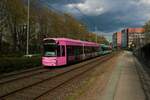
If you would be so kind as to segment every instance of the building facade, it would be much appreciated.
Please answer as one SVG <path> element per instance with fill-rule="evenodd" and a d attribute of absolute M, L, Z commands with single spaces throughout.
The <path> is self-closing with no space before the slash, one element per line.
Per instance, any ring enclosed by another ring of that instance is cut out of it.
<path fill-rule="evenodd" d="M 117 46 L 117 37 L 115 32 L 112 37 L 112 42 L 113 48 L 116 48 Z"/>
<path fill-rule="evenodd" d="M 128 36 L 127 31 L 126 29 L 125 29 L 121 31 L 122 33 L 122 34 L 121 47 L 124 48 L 128 47 L 127 46 L 128 41 L 127 36 L 128 38 L 127 34 Z"/>
<path fill-rule="evenodd" d="M 122 35 L 122 33 L 121 32 L 117 32 L 113 34 L 113 39 L 112 37 L 113 43 L 113 48 L 121 48 Z"/>
<path fill-rule="evenodd" d="M 128 28 L 123 30 L 122 31 L 122 41 L 121 45 L 122 43 L 122 48 L 138 48 L 136 47 L 140 46 L 140 44 L 144 42 L 145 35 L 144 34 L 144 29 L 142 28 Z"/>

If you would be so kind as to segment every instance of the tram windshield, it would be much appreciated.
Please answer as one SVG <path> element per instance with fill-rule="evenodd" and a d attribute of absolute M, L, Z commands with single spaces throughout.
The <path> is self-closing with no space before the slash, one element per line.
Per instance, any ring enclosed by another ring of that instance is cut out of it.
<path fill-rule="evenodd" d="M 52 57 L 57 56 L 57 45 L 50 44 L 46 44 L 45 46 L 44 44 L 44 56 L 47 56 Z"/>

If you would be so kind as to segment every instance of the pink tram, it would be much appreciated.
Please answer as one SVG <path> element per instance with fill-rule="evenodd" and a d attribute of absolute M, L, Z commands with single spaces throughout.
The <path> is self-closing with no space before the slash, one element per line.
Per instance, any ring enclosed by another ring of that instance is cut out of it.
<path fill-rule="evenodd" d="M 43 53 L 42 62 L 43 66 L 47 67 L 50 66 L 60 66 L 69 64 L 73 63 L 87 59 L 98 56 L 99 54 L 99 44 L 92 42 L 88 42 L 79 40 L 75 40 L 66 38 L 45 38 L 43 41 Z"/>

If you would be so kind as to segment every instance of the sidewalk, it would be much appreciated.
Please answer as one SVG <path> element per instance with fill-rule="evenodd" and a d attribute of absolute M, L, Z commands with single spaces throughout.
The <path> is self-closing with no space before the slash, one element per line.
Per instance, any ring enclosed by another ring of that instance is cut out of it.
<path fill-rule="evenodd" d="M 128 52 L 126 50 L 122 56 L 120 56 L 119 62 L 118 60 L 118 64 L 116 68 L 116 69 L 112 75 L 112 76 L 108 84 L 108 86 L 105 92 L 104 100 L 145 100 L 145 98 L 144 91 L 143 91 L 139 77 L 137 73 L 136 66 L 134 59 L 134 58 L 131 52 Z"/>

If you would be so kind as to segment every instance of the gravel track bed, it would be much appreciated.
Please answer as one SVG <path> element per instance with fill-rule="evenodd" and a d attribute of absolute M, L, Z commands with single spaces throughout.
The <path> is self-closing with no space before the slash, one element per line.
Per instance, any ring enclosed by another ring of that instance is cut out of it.
<path fill-rule="evenodd" d="M 35 75 L 41 74 L 45 72 L 48 72 L 48 70 L 41 68 L 43 69 L 38 69 L 38 70 L 24 73 L 20 73 L 19 75 L 14 75 L 11 77 L 10 75 L 9 77 L 0 79 L 0 84 L 3 84 L 14 81 L 25 78 L 31 77 Z"/>
<path fill-rule="evenodd" d="M 61 68 L 61 69 L 48 72 L 40 74 L 36 76 L 31 77 L 21 80 L 19 80 L 7 83 L 8 84 L 1 84 L 0 87 L 0 92 L 1 90 L 0 96 L 1 96 L 5 95 L 9 93 L 17 90 L 30 85 L 40 81 L 45 80 L 51 77 L 57 75 L 55 74 L 59 74 L 65 72 L 67 70 L 73 69 L 73 67 L 77 67 L 77 65 L 83 65 L 86 63 L 84 62 L 80 63 L 82 64 L 71 65 L 72 67 Z M 44 85 L 40 86 L 39 86 L 41 90 L 41 86 L 43 90 L 46 88 L 44 87 L 48 85 L 46 84 L 52 84 L 52 83 L 52 82 L 48 83 L 49 82 L 45 82 Z M 29 89 L 29 91 L 24 93 L 24 90 L 21 94 L 20 92 L 20 95 L 24 95 L 25 93 L 29 93 L 29 95 L 31 90 L 33 89 Z M 94 59 L 86 61 L 87 64 L 87 62 L 89 63 L 94 61 L 96 59 L 92 60 Z M 35 93 L 35 91 L 40 92 L 36 90 L 38 87 L 37 88 L 32 90 L 34 90 Z M 55 83 L 54 81 L 53 84 L 56 84 Z M 97 57 L 96 60 L 98 59 Z M 61 80 L 60 78 L 59 80 Z M 16 98 L 18 98 L 17 96 Z M 26 98 L 26 95 L 25 96 Z"/>
<path fill-rule="evenodd" d="M 46 94 L 37 99 L 38 100 L 73 100 L 77 99 L 78 95 L 80 95 L 88 89 L 85 88 L 89 88 L 92 84 L 93 85 L 94 80 L 97 80 L 90 77 L 92 77 L 96 78 L 94 77 L 98 75 L 96 74 L 101 75 L 104 73 L 107 73 L 108 75 L 108 70 L 107 72 L 108 68 L 106 66 L 102 66 L 100 65 L 104 63 L 102 63 L 103 62 L 105 61 L 102 61 L 101 63 L 95 63 L 95 65 L 96 67 L 91 68 L 91 69 L 79 76 L 72 80 L 71 80 L 68 82 L 62 85 L 58 88 L 57 88 L 54 90 L 50 92 L 49 92 Z M 90 66 L 92 66 L 91 64 Z"/>
<path fill-rule="evenodd" d="M 35 71 L 37 71 L 43 69 L 42 66 L 38 66 L 40 67 L 26 69 L 24 70 L 11 72 L 10 73 L 0 74 L 0 80 L 5 79 L 11 77 L 15 77 L 21 75 L 25 75 L 23 74 L 29 73 Z"/>

